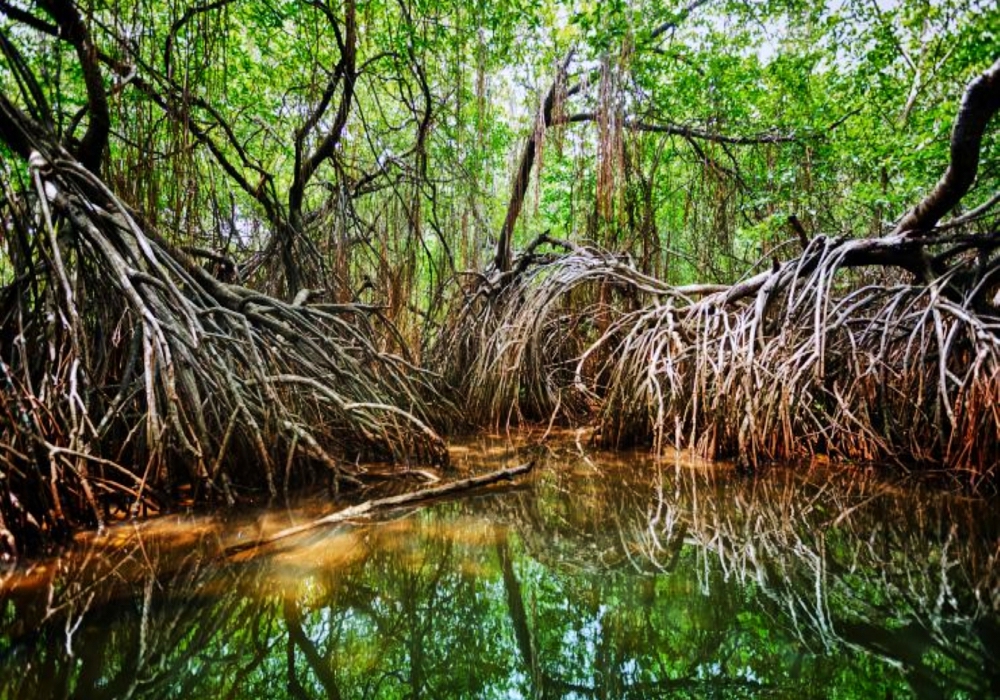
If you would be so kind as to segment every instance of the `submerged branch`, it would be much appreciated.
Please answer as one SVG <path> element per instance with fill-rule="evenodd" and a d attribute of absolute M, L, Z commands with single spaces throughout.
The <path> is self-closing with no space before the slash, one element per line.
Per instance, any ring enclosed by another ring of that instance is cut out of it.
<path fill-rule="evenodd" d="M 514 467 L 402 494 L 366 501 L 300 525 L 289 527 L 256 542 L 236 544 L 226 549 L 226 555 L 232 555 L 252 549 L 257 549 L 273 543 L 308 531 L 362 517 L 371 516 L 378 512 L 406 505 L 424 502 L 443 497 L 465 492 L 502 481 L 510 481 L 531 471 L 535 465 L 535 460 Z"/>

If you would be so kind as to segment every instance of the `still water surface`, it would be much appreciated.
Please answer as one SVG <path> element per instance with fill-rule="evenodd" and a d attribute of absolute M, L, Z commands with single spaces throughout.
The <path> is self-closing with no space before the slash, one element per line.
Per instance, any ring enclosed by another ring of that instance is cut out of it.
<path fill-rule="evenodd" d="M 322 698 L 805 698 L 988 697 L 1000 693 L 1000 522 L 995 501 L 967 497 L 914 479 L 889 480 L 863 470 L 802 465 L 748 478 L 679 456 L 657 462 L 643 455 L 588 452 L 568 437 L 544 452 L 537 475 L 517 486 L 483 491 L 462 500 L 394 511 L 370 520 L 329 527 L 234 556 L 225 549 L 326 513 L 331 504 L 315 499 L 266 511 L 221 517 L 185 516 L 117 526 L 102 536 L 87 536 L 62 557 L 0 572 L 0 698 L 253 698 L 263 700 Z M 505 440 L 485 438 L 454 450 L 459 471 L 480 471 L 519 463 L 526 453 Z"/>

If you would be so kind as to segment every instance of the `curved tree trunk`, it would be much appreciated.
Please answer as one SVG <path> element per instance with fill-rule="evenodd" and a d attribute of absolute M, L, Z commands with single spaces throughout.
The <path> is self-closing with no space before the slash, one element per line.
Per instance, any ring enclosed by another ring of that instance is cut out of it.
<path fill-rule="evenodd" d="M 975 181 L 979 162 L 981 143 L 988 122 L 1000 109 L 1000 58 L 990 68 L 971 82 L 965 91 L 951 138 L 951 161 L 947 170 L 931 192 L 901 219 L 892 233 L 918 236 L 928 231 L 961 200 Z"/>
<path fill-rule="evenodd" d="M 504 273 L 510 270 L 512 260 L 511 241 L 516 223 L 523 206 L 528 187 L 537 149 L 537 142 L 542 134 L 537 130 L 530 135 L 522 151 L 514 181 L 505 219 L 497 244 L 494 265 L 499 272 Z M 572 50 L 562 63 L 556 77 L 548 91 L 541 107 L 544 127 L 548 128 L 552 123 L 554 106 L 558 89 L 565 81 L 566 72 L 573 57 Z"/>

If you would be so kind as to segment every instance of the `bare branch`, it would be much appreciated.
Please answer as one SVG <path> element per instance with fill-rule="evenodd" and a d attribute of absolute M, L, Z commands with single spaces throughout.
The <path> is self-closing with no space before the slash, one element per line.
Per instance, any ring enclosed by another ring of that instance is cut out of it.
<path fill-rule="evenodd" d="M 624 128 L 633 131 L 674 135 L 690 139 L 737 145 L 748 145 L 795 142 L 797 137 L 793 135 L 768 132 L 745 136 L 723 134 L 671 123 L 653 123 L 642 120 L 632 119 L 627 119 L 624 124 Z M 597 120 L 597 115 L 593 113 L 578 113 L 569 116 L 558 123 L 568 123 L 591 122 Z"/>
<path fill-rule="evenodd" d="M 684 20 L 695 10 L 706 4 L 710 0 L 692 0 L 686 7 L 682 9 L 678 15 L 672 19 L 663 23 L 657 27 L 651 32 L 650 39 L 655 39 L 670 30 L 678 27 L 683 20 Z"/>
<path fill-rule="evenodd" d="M 173 23 L 165 42 L 164 53 L 164 73 L 170 80 L 173 76 L 172 67 L 172 59 L 173 47 L 177 35 L 182 28 L 196 15 L 205 13 L 222 8 L 234 1 L 232 0 L 213 0 L 215 1 L 200 5 L 190 7 Z"/>
<path fill-rule="evenodd" d="M 538 134 L 533 132 L 527 140 L 520 158 L 505 219 L 497 245 L 494 265 L 499 272 L 504 273 L 510 269 L 511 261 L 511 238 L 524 201 L 534 163 Z M 547 127 L 553 124 L 553 109 L 558 88 L 565 80 L 567 71 L 575 52 L 571 49 L 557 71 L 557 75 L 548 91 L 541 107 L 544 126 Z M 578 85 L 566 91 L 567 96 L 580 90 Z"/>
<path fill-rule="evenodd" d="M 59 34 L 75 47 L 82 71 L 88 99 L 89 120 L 87 130 L 75 154 L 83 165 L 92 172 L 98 173 L 110 131 L 110 115 L 107 97 L 98 60 L 99 54 L 93 42 L 88 29 L 77 9 L 70 0 L 40 0 L 39 4 L 53 17 L 59 28 Z"/>
<path fill-rule="evenodd" d="M 39 18 L 29 12 L 16 7 L 5 0 L 0 0 L 0 11 L 11 19 L 26 25 L 36 30 L 54 37 L 59 37 L 59 29 L 58 27 Z"/>
<path fill-rule="evenodd" d="M 332 126 L 311 155 L 298 162 L 301 157 L 300 145 L 309 131 L 319 120 L 329 101 L 321 102 L 322 109 L 316 111 L 297 136 L 297 167 L 294 180 L 289 192 L 289 216 L 294 225 L 300 217 L 305 187 L 319 166 L 333 155 L 342 137 L 352 102 L 356 77 L 357 31 L 355 5 L 354 0 L 348 0 L 345 4 L 345 22 L 346 26 L 343 47 L 343 52 L 331 85 L 335 86 L 337 79 L 342 76 L 343 84 L 340 104 Z"/>

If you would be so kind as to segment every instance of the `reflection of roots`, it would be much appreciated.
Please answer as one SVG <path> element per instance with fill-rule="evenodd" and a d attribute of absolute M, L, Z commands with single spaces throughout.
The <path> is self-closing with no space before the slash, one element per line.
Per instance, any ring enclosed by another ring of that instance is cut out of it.
<path fill-rule="evenodd" d="M 352 306 L 297 306 L 220 282 L 148 232 L 104 185 L 72 160 L 34 156 L 31 167 L 32 186 L 28 198 L 7 197 L 6 208 L 18 236 L 17 278 L 0 299 L 0 329 L 4 351 L 0 361 L 0 480 L 0 548 L 13 549 L 14 537 L 42 538 L 74 524 L 101 522 L 115 503 L 127 508 L 168 506 L 181 485 L 232 499 L 237 488 L 263 489 L 272 494 L 324 471 L 334 483 L 356 480 L 356 458 L 446 459 L 443 443 L 432 429 L 427 397 L 434 395 L 424 374 L 399 357 L 378 351 L 366 311 Z"/>
<path fill-rule="evenodd" d="M 962 687 L 976 695 L 991 680 L 983 675 L 983 658 L 995 641 L 978 622 L 996 614 L 1000 581 L 991 556 L 984 556 L 983 545 L 991 537 L 981 531 L 984 503 L 925 491 L 918 483 L 905 485 L 908 495 L 902 497 L 869 473 L 774 472 L 762 480 L 732 482 L 721 492 L 712 475 L 679 470 L 663 481 L 645 515 L 622 516 L 623 540 L 633 542 L 630 557 L 637 567 L 669 572 L 676 557 L 677 538 L 695 550 L 699 571 L 704 567 L 703 587 L 710 587 L 708 571 L 717 568 L 727 580 L 733 578 L 760 591 L 783 611 L 782 622 L 808 647 L 821 646 L 827 651 L 843 646 L 863 650 L 904 665 L 917 681 L 945 688 Z M 946 659 L 952 670 L 943 674 L 934 659 Z"/>
<path fill-rule="evenodd" d="M 260 582 L 252 568 L 234 566 L 222 572 L 213 556 L 218 552 L 217 524 L 187 521 L 177 530 L 146 537 L 141 530 L 117 530 L 112 541 L 93 543 L 68 555 L 56 565 L 31 565 L 12 578 L 20 586 L 4 591 L 12 617 L 4 620 L 7 646 L 0 651 L 7 668 L 12 668 L 20 657 L 32 658 L 17 674 L 7 673 L 3 688 L 10 697 L 169 697 L 176 693 L 185 669 L 197 665 L 201 670 L 225 659 L 226 669 L 204 676 L 233 681 L 232 656 L 205 657 L 207 651 L 238 639 L 240 649 L 259 654 L 274 642 L 274 604 L 246 592 L 259 590 Z"/>
<path fill-rule="evenodd" d="M 675 466 L 667 460 L 629 457 L 630 467 L 614 467 L 608 454 L 597 460 L 604 475 L 593 479 L 575 473 L 576 451 L 557 452 L 559 467 L 548 471 L 534 493 L 496 501 L 496 519 L 511 522 L 531 559 L 552 571 L 606 584 L 619 600 L 630 600 L 618 587 L 629 568 L 639 575 L 627 588 L 672 591 L 699 598 L 688 586 L 703 594 L 706 606 L 718 612 L 720 638 L 741 643 L 746 626 L 736 617 L 745 610 L 777 639 L 793 639 L 802 654 L 842 656 L 853 651 L 875 656 L 901 669 L 916 690 L 932 698 L 958 687 L 973 698 L 990 694 L 1000 680 L 1000 667 L 992 650 L 999 648 L 1000 575 L 995 517 L 989 501 L 941 492 L 937 485 L 911 479 L 888 483 L 874 471 L 850 467 L 771 470 L 753 480 L 736 476 L 732 470 L 693 465 L 688 454 L 677 454 Z M 640 605 L 636 614 L 661 615 Z M 661 604 L 677 605 L 672 597 Z"/>

